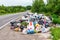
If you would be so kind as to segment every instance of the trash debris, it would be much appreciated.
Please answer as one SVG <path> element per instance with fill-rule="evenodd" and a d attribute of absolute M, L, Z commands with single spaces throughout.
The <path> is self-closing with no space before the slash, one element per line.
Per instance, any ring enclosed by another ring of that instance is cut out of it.
<path fill-rule="evenodd" d="M 19 31 L 19 28 L 15 28 L 14 31 Z"/>
<path fill-rule="evenodd" d="M 13 30 L 18 32 L 19 31 L 23 33 L 24 34 L 29 34 L 40 33 L 44 33 L 49 31 L 50 30 L 49 26 L 50 27 L 49 25 L 52 21 L 52 19 L 48 17 L 43 14 L 39 14 L 35 13 L 36 14 L 31 14 L 27 13 L 27 14 L 22 16 L 20 19 L 21 20 L 10 22 L 11 26 L 10 28 L 13 29 Z"/>
<path fill-rule="evenodd" d="M 23 34 L 27 34 L 27 29 L 25 27 L 22 32 Z"/>

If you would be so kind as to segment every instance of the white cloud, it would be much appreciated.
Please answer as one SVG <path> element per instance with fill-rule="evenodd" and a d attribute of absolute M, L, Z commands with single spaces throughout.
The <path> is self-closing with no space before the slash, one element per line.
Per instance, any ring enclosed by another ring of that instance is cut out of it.
<path fill-rule="evenodd" d="M 47 0 L 44 0 L 44 3 L 47 4 Z"/>
<path fill-rule="evenodd" d="M 32 4 L 32 0 L 0 0 L 0 5 L 4 4 L 5 6 L 9 6 L 20 5 L 24 6 L 29 5 L 30 5 Z"/>
<path fill-rule="evenodd" d="M 11 6 L 20 5 L 24 6 L 28 5 L 32 5 L 33 1 L 34 0 L 0 0 L 0 5 L 2 5 L 2 4 L 6 6 Z M 45 2 L 46 4 L 46 0 L 44 0 Z"/>

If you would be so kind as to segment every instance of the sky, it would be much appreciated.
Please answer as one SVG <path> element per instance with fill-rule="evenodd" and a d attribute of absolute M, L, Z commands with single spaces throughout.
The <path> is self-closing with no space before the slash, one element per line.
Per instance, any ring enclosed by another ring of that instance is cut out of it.
<path fill-rule="evenodd" d="M 33 1 L 34 0 L 0 0 L 0 5 L 4 4 L 2 5 L 7 6 L 11 6 L 22 5 L 23 6 L 32 5 Z M 43 1 L 46 3 L 46 0 Z"/>

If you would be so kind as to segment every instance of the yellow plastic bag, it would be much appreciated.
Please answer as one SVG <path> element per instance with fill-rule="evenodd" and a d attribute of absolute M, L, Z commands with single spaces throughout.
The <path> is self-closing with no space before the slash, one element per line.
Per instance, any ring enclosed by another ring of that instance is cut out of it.
<path fill-rule="evenodd" d="M 16 28 L 13 30 L 18 31 L 19 31 L 19 28 Z"/>

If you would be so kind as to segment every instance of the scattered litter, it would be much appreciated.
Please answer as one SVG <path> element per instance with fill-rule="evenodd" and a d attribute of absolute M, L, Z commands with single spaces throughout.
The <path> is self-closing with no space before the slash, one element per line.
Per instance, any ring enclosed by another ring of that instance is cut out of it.
<path fill-rule="evenodd" d="M 27 13 L 27 14 L 22 16 L 20 19 L 20 20 L 12 22 L 10 22 L 11 26 L 10 28 L 15 31 L 18 32 L 19 31 L 23 33 L 24 34 L 28 34 L 41 33 L 45 33 L 49 31 L 50 30 L 49 26 L 50 28 L 49 24 L 53 21 L 51 19 L 43 14 L 36 14 L 38 13 L 33 14 Z"/>

